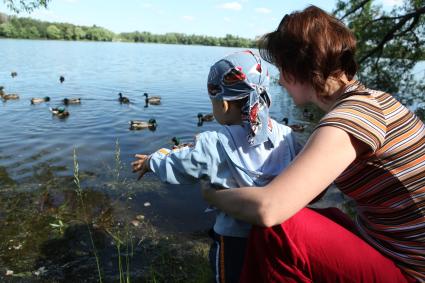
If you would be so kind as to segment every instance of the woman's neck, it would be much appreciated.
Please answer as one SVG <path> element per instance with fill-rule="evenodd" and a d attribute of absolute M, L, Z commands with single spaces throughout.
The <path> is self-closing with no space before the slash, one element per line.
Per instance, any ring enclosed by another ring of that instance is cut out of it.
<path fill-rule="evenodd" d="M 344 73 L 341 77 L 337 78 L 333 77 L 329 77 L 326 82 L 324 91 L 323 95 L 316 95 L 314 103 L 320 108 L 326 112 L 328 112 L 335 102 L 344 92 L 347 87 L 355 82 L 355 80 L 348 80 Z"/>

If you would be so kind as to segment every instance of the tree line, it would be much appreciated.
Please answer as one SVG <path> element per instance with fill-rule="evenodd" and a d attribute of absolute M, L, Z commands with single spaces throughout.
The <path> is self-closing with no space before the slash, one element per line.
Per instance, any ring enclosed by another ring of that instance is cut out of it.
<path fill-rule="evenodd" d="M 222 38 L 209 36 L 197 35 L 188 35 L 180 33 L 153 34 L 149 32 L 136 32 L 116 34 L 109 30 L 95 25 L 90 27 L 86 26 L 79 26 L 67 23 L 54 23 L 36 20 L 29 18 L 24 18 L 13 16 L 9 16 L 0 13 L 0 37 L 9 38 L 38 39 L 67 40 L 115 41 L 139 42 L 152 43 L 179 44 L 191 45 L 193 44 L 200 45 L 237 47 L 255 47 L 255 41 L 250 39 L 243 38 L 229 34 Z"/>
<path fill-rule="evenodd" d="M 357 49 L 356 58 L 360 66 L 358 74 L 358 79 L 371 88 L 380 89 L 395 94 L 399 94 L 411 104 L 415 99 L 425 103 L 423 96 L 425 89 L 425 74 L 422 69 L 415 75 L 412 71 L 419 61 L 425 61 L 425 5 L 424 0 L 404 0 L 402 5 L 396 5 L 391 10 L 385 9 L 375 0 L 337 0 L 335 8 L 332 13 L 349 27 L 354 33 L 357 39 Z M 147 32 L 137 32 L 116 34 L 106 29 L 96 26 L 90 27 L 76 26 L 71 24 L 49 23 L 26 18 L 9 17 L 0 13 L 0 37 L 59 39 L 70 40 L 91 40 L 144 42 L 227 46 L 234 47 L 255 47 L 255 40 L 246 39 L 230 35 L 223 38 L 175 33 L 169 33 L 162 35 L 158 35 Z M 17 13 L 24 11 L 29 12 L 39 8 L 46 8 L 52 0 L 3 0 L 8 9 Z"/>

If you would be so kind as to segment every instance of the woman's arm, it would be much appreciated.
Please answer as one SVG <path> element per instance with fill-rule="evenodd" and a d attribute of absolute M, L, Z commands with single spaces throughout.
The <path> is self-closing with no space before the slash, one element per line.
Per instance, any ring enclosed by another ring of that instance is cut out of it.
<path fill-rule="evenodd" d="M 219 209 L 238 219 L 254 224 L 268 227 L 282 223 L 304 207 L 331 184 L 355 159 L 359 155 L 365 153 L 368 149 L 367 145 L 353 138 L 349 134 L 342 130 L 334 127 L 326 126 L 315 131 L 303 149 L 289 167 L 265 187 L 260 189 L 246 188 L 238 188 L 218 191 L 204 186 L 203 193 L 205 200 Z"/>

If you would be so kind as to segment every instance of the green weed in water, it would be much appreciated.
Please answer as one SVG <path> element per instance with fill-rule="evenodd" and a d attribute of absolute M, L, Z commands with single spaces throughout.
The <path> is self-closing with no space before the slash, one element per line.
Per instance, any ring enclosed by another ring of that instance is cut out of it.
<path fill-rule="evenodd" d="M 102 275 L 100 267 L 99 259 L 96 248 L 94 242 L 92 233 L 90 227 L 87 215 L 87 212 L 83 197 L 82 190 L 80 182 L 79 173 L 79 165 L 77 159 L 76 149 L 74 148 L 73 154 L 74 166 L 74 184 L 75 182 L 77 188 L 76 191 L 81 203 L 82 208 L 84 217 L 84 220 L 88 230 L 93 251 L 96 261 L 97 268 L 99 280 L 100 283 L 102 283 Z"/>
<path fill-rule="evenodd" d="M 130 259 L 133 255 L 133 247 L 132 236 L 130 228 L 129 221 L 126 219 L 123 232 L 119 228 L 115 231 L 107 231 L 113 239 L 117 250 L 118 256 L 118 264 L 120 283 L 131 283 L 130 270 Z M 119 190 L 125 188 L 126 180 L 121 178 L 120 172 L 123 170 L 123 165 L 121 159 L 121 153 L 118 138 L 115 143 L 115 166 L 113 171 L 114 181 L 114 188 Z M 129 207 L 129 201 L 131 198 L 131 192 L 127 187 L 124 194 L 125 200 L 125 204 L 128 209 Z M 121 249 L 125 244 L 125 270 L 124 268 L 123 257 L 121 253 Z"/>

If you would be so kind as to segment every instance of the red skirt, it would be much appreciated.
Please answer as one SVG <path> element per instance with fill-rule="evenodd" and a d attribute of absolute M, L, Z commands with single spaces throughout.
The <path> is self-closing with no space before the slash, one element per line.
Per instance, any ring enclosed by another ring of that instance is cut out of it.
<path fill-rule="evenodd" d="M 269 228 L 253 227 L 249 239 L 243 269 L 241 273 L 240 282 L 244 283 L 279 282 L 351 282 L 355 283 L 364 282 L 368 283 L 373 282 L 391 283 L 414 282 L 417 281 L 403 273 L 393 261 L 383 255 L 358 236 L 353 222 L 343 213 L 335 208 L 312 210 L 314 209 L 305 208 L 283 223 Z"/>

